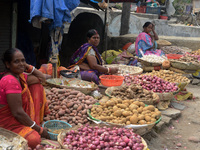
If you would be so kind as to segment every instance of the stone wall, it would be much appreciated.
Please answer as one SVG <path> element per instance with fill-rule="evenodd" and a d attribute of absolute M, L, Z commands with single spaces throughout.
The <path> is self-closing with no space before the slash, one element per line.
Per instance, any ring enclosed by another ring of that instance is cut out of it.
<path fill-rule="evenodd" d="M 158 34 L 159 35 L 166 36 L 195 37 L 200 37 L 200 27 L 194 26 L 188 26 L 180 24 L 170 24 L 168 20 L 164 20 L 158 19 L 158 15 L 148 14 L 143 14 L 131 13 L 130 18 L 129 30 L 129 34 L 138 34 L 143 31 L 142 27 L 143 25 L 146 21 L 150 21 L 153 22 L 156 26 L 156 31 Z M 111 36 L 119 36 L 120 31 L 121 19 L 121 11 L 119 11 L 113 12 L 115 11 L 111 12 L 108 18 L 109 22 L 108 35 Z M 87 12 L 96 14 L 102 19 L 103 23 L 105 23 L 104 20 L 105 14 L 103 11 L 99 11 L 89 8 L 83 8 L 79 7 L 73 11 L 72 14 L 72 20 L 76 18 L 75 17 L 82 13 L 83 13 Z"/>
<path fill-rule="evenodd" d="M 200 49 L 200 37 L 195 37 L 197 38 L 193 37 L 194 38 L 188 37 L 183 37 L 167 36 L 159 36 L 159 39 L 167 40 L 167 41 L 171 42 L 173 46 L 180 46 L 187 47 L 193 50 L 195 50 Z M 136 41 L 137 34 L 126 34 L 128 35 L 118 36 L 113 36 L 109 37 L 108 48 L 109 49 L 113 49 L 115 50 L 122 49 L 122 48 L 126 43 L 130 42 L 134 43 L 135 39 Z"/>

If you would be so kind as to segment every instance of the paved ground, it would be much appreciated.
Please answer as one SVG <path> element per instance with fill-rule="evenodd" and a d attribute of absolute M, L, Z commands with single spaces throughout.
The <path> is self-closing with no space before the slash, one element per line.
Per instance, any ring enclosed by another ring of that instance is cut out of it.
<path fill-rule="evenodd" d="M 188 100 L 179 102 L 177 103 L 182 107 L 179 107 L 181 110 L 170 108 L 162 112 L 162 121 L 158 124 L 154 128 L 151 132 L 143 136 L 144 138 L 147 142 L 150 150 L 200 150 L 200 108 L 199 110 L 200 103 L 200 99 L 197 97 L 200 97 L 200 86 L 194 85 L 189 84 L 187 87 L 187 90 L 193 93 L 196 98 L 192 100 Z"/>

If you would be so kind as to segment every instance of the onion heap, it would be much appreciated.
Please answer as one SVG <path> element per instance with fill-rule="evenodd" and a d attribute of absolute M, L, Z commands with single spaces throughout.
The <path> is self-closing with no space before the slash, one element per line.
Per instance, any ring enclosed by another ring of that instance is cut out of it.
<path fill-rule="evenodd" d="M 112 129 L 108 127 L 102 127 L 96 126 L 94 127 L 86 125 L 87 126 L 82 126 L 76 130 L 72 130 L 66 133 L 66 136 L 64 140 L 63 145 L 65 145 L 65 148 L 72 150 L 117 150 L 121 149 L 126 150 L 143 150 L 144 146 L 141 136 L 137 135 L 138 134 L 133 133 L 131 129 L 119 128 L 113 127 Z"/>
<path fill-rule="evenodd" d="M 54 149 L 60 149 L 58 147 L 50 145 L 46 145 L 38 144 L 34 150 L 47 150 L 45 149 L 52 150 L 50 149 L 54 150 L 52 149 L 56 150 Z"/>
<path fill-rule="evenodd" d="M 178 90 L 178 86 L 177 88 L 176 83 L 173 83 L 169 82 L 157 77 L 158 76 L 144 75 L 138 75 L 140 76 L 126 77 L 125 78 L 125 83 L 128 84 L 128 85 L 132 83 L 141 85 L 144 89 L 146 89 L 150 91 L 156 92 L 163 93 L 173 92 Z"/>

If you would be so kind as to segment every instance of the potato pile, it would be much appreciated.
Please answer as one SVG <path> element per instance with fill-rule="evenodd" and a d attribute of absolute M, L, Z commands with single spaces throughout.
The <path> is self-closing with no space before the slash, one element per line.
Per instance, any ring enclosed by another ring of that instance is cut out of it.
<path fill-rule="evenodd" d="M 111 96 L 118 97 L 116 98 L 121 98 L 122 100 L 127 99 L 134 99 L 136 101 L 141 101 L 146 103 L 144 104 L 150 104 L 157 103 L 159 101 L 159 97 L 157 97 L 157 95 L 152 92 L 147 90 L 143 88 L 142 87 L 142 86 L 134 84 L 133 84 L 129 86 L 127 85 L 123 85 L 122 88 L 113 90 L 113 93 L 112 91 Z"/>
<path fill-rule="evenodd" d="M 134 124 L 138 125 L 155 123 L 157 119 L 159 119 L 161 115 L 161 112 L 156 108 L 152 105 L 145 107 L 145 104 L 142 102 L 130 100 L 124 100 L 117 98 L 113 98 L 108 101 L 104 103 L 100 103 L 100 105 L 94 105 L 91 110 L 91 116 L 95 118 L 106 122 L 118 124 L 127 125 Z"/>
<path fill-rule="evenodd" d="M 146 73 L 145 75 L 157 76 L 158 77 L 165 80 L 166 81 L 174 83 L 189 82 L 191 81 L 186 77 L 181 75 L 183 74 L 179 73 L 176 73 L 172 71 L 168 70 L 164 70 L 156 71 L 154 70 L 150 73 Z"/>
<path fill-rule="evenodd" d="M 90 96 L 84 94 L 79 91 L 74 90 L 70 89 L 65 89 L 53 88 L 49 91 L 46 91 L 47 100 L 49 104 L 50 114 L 45 117 L 44 116 L 44 121 L 52 120 L 57 119 L 55 120 L 60 120 L 65 121 L 72 125 L 84 124 L 89 122 L 87 119 L 87 109 L 91 109 L 93 104 L 97 102 L 97 100 Z"/>

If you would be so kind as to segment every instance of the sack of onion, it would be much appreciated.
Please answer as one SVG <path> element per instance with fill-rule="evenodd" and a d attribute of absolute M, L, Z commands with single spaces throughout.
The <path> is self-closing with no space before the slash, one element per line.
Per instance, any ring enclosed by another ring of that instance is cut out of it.
<path fill-rule="evenodd" d="M 134 133 L 131 129 L 120 128 L 114 127 L 107 127 L 102 125 L 94 126 L 90 126 L 86 125 L 84 126 L 77 126 L 69 130 L 66 130 L 59 134 L 58 139 L 59 142 L 62 146 L 65 149 L 74 150 L 72 149 L 81 148 L 87 150 L 94 150 L 98 149 L 107 150 L 115 150 L 122 149 L 127 150 L 131 149 L 138 150 L 147 150 L 147 145 L 143 138 L 139 135 Z"/>

